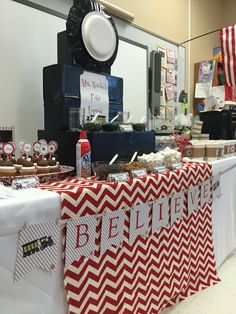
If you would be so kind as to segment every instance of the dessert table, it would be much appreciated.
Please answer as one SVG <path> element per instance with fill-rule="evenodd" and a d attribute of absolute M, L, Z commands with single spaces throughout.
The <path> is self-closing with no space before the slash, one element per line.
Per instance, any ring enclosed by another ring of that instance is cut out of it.
<path fill-rule="evenodd" d="M 99 240 L 101 236 L 101 219 L 97 222 L 96 235 L 96 246 L 95 257 L 91 258 L 82 256 L 73 262 L 65 271 L 65 286 L 70 314 L 79 313 L 122 313 L 126 314 L 145 313 L 159 313 L 164 308 L 182 300 L 188 296 L 219 281 L 215 267 L 215 261 L 212 242 L 212 211 L 211 202 L 188 216 L 186 198 L 185 196 L 183 218 L 175 221 L 172 225 L 166 228 L 161 228 L 152 234 L 151 229 L 151 216 L 149 216 L 149 228 L 147 237 L 138 236 L 133 244 L 129 244 L 129 230 L 130 208 L 137 204 L 142 204 L 161 197 L 187 190 L 192 185 L 198 185 L 211 177 L 211 164 L 189 164 L 178 170 L 168 172 L 164 174 L 153 175 L 124 182 L 111 183 L 94 181 L 80 180 L 75 178 L 53 183 L 41 184 L 41 188 L 57 191 L 61 196 L 62 207 L 61 216 L 62 220 L 89 215 L 97 215 L 125 208 L 125 224 L 123 245 L 118 247 L 111 247 L 101 255 L 99 251 Z"/>
<path fill-rule="evenodd" d="M 4 251 L 0 256 L 0 301 L 2 313 L 15 314 L 26 314 L 105 313 L 110 314 L 158 313 L 164 308 L 184 299 L 190 295 L 219 281 L 216 271 L 212 240 L 213 236 L 218 267 L 235 246 L 236 222 L 235 217 L 236 205 L 233 193 L 236 183 L 235 168 L 221 176 L 222 197 L 213 201 L 213 214 L 211 202 L 188 216 L 185 196 L 183 217 L 166 228 L 160 228 L 157 232 L 151 233 L 151 219 L 149 215 L 149 230 L 147 239 L 140 235 L 132 245 L 128 242 L 130 209 L 134 204 L 147 202 L 166 195 L 170 196 L 181 191 L 185 191 L 192 185 L 197 185 L 211 177 L 212 171 L 210 164 L 186 164 L 182 169 L 132 180 L 124 183 L 110 183 L 70 178 L 62 181 L 41 184 L 39 189 L 16 191 L 16 196 L 5 200 L 0 199 L 0 244 Z M 62 222 L 74 217 L 100 214 L 116 210 L 120 208 L 126 208 L 123 246 L 109 248 L 103 255 L 99 255 L 99 239 L 101 232 L 101 225 L 98 219 L 95 258 L 79 257 L 64 273 L 64 290 L 63 283 L 63 264 L 59 253 L 56 274 L 36 269 L 19 282 L 13 283 L 18 235 L 17 230 L 25 221 L 29 224 L 56 219 L 60 214 Z M 236 163 L 236 157 L 212 163 L 213 173 L 223 171 Z M 225 217 L 224 212 L 230 213 L 230 217 Z M 233 180 L 231 185 L 227 184 L 229 179 Z M 67 296 L 68 308 L 66 304 Z"/>
<path fill-rule="evenodd" d="M 60 196 L 56 193 L 45 191 L 38 189 L 30 189 L 14 191 L 14 196 L 8 199 L 0 199 L 0 246 L 1 250 L 0 257 L 0 313 L 15 314 L 65 314 L 67 310 L 65 299 L 65 294 L 63 284 L 63 276 L 62 269 L 61 252 L 59 252 L 57 263 L 57 273 L 50 273 L 39 269 L 35 269 L 18 282 L 14 283 L 14 273 L 18 240 L 18 232 L 20 228 L 24 223 L 31 224 L 55 219 L 60 216 L 61 203 Z"/>
<path fill-rule="evenodd" d="M 216 260 L 216 264 L 218 268 L 227 257 L 236 247 L 236 157 L 229 157 L 229 158 L 212 162 L 212 167 L 213 175 L 221 174 L 220 177 L 221 192 L 222 196 L 218 198 L 213 201 L 213 236 L 215 252 Z"/>

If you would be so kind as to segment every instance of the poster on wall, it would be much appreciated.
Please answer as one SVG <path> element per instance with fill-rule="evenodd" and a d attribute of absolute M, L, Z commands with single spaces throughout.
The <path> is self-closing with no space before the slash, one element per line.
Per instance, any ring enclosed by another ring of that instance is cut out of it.
<path fill-rule="evenodd" d="M 198 83 L 207 82 L 211 82 L 213 79 L 214 70 L 215 66 L 215 60 L 207 60 L 209 61 L 204 61 L 200 62 L 198 76 Z"/>

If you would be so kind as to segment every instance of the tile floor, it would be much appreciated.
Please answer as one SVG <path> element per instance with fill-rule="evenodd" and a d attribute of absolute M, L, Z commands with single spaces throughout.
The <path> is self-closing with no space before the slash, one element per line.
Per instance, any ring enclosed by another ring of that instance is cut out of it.
<path fill-rule="evenodd" d="M 221 282 L 214 286 L 208 288 L 192 296 L 169 309 L 162 311 L 161 314 L 236 314 L 236 249 L 224 262 L 221 266 L 219 270 L 219 275 Z"/>

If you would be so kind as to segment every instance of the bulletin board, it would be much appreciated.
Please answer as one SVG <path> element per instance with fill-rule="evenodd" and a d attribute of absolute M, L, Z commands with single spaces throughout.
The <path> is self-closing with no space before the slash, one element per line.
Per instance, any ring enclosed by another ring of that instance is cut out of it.
<path fill-rule="evenodd" d="M 174 52 L 176 60 L 176 70 L 175 77 L 176 79 L 174 84 L 165 84 L 173 87 L 174 92 L 175 90 L 175 95 L 174 99 L 167 100 L 166 94 L 164 95 L 166 100 L 166 108 L 171 107 L 175 110 L 175 114 L 181 110 L 181 106 L 178 101 L 180 92 L 186 88 L 185 67 L 185 48 L 177 43 L 170 40 L 164 38 L 156 34 L 146 30 L 132 23 L 130 24 L 116 17 L 113 17 L 118 31 L 119 35 L 127 39 L 133 40 L 137 44 L 147 45 L 148 55 L 148 59 L 147 64 L 149 68 L 150 64 L 150 52 L 153 50 L 164 49 L 166 53 L 168 50 Z M 166 69 L 170 67 L 167 63 L 163 69 L 168 70 Z M 147 99 L 147 109 L 150 102 Z M 164 117 L 168 120 L 168 115 Z M 149 126 L 151 129 L 151 125 L 149 122 Z M 150 113 L 149 116 L 150 121 Z"/>

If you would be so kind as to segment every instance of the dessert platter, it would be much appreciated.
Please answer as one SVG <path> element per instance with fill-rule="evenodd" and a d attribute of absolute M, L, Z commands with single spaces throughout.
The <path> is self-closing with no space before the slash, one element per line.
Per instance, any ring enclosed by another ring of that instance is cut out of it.
<path fill-rule="evenodd" d="M 74 173 L 74 167 L 70 166 L 62 165 L 59 166 L 59 171 L 50 173 L 39 174 L 29 175 L 24 175 L 4 176 L 0 176 L 0 182 L 1 182 L 5 185 L 11 185 L 13 180 L 18 179 L 24 179 L 34 177 L 38 178 L 39 182 L 42 183 L 46 182 L 62 180 L 69 176 L 73 175 Z"/>
<path fill-rule="evenodd" d="M 55 153 L 58 147 L 57 142 L 53 141 L 47 143 L 45 140 L 35 142 L 32 146 L 30 142 L 23 142 L 18 145 L 20 151 L 20 155 L 19 159 L 15 158 L 15 147 L 14 143 L 10 142 L 5 143 L 1 143 L 0 148 L 0 183 L 3 183 L 5 185 L 11 185 L 14 181 L 24 180 L 27 178 L 36 178 L 36 181 L 40 183 L 44 182 L 60 180 L 64 179 L 68 176 L 74 175 L 74 167 L 66 165 L 60 165 L 56 158 Z"/>

